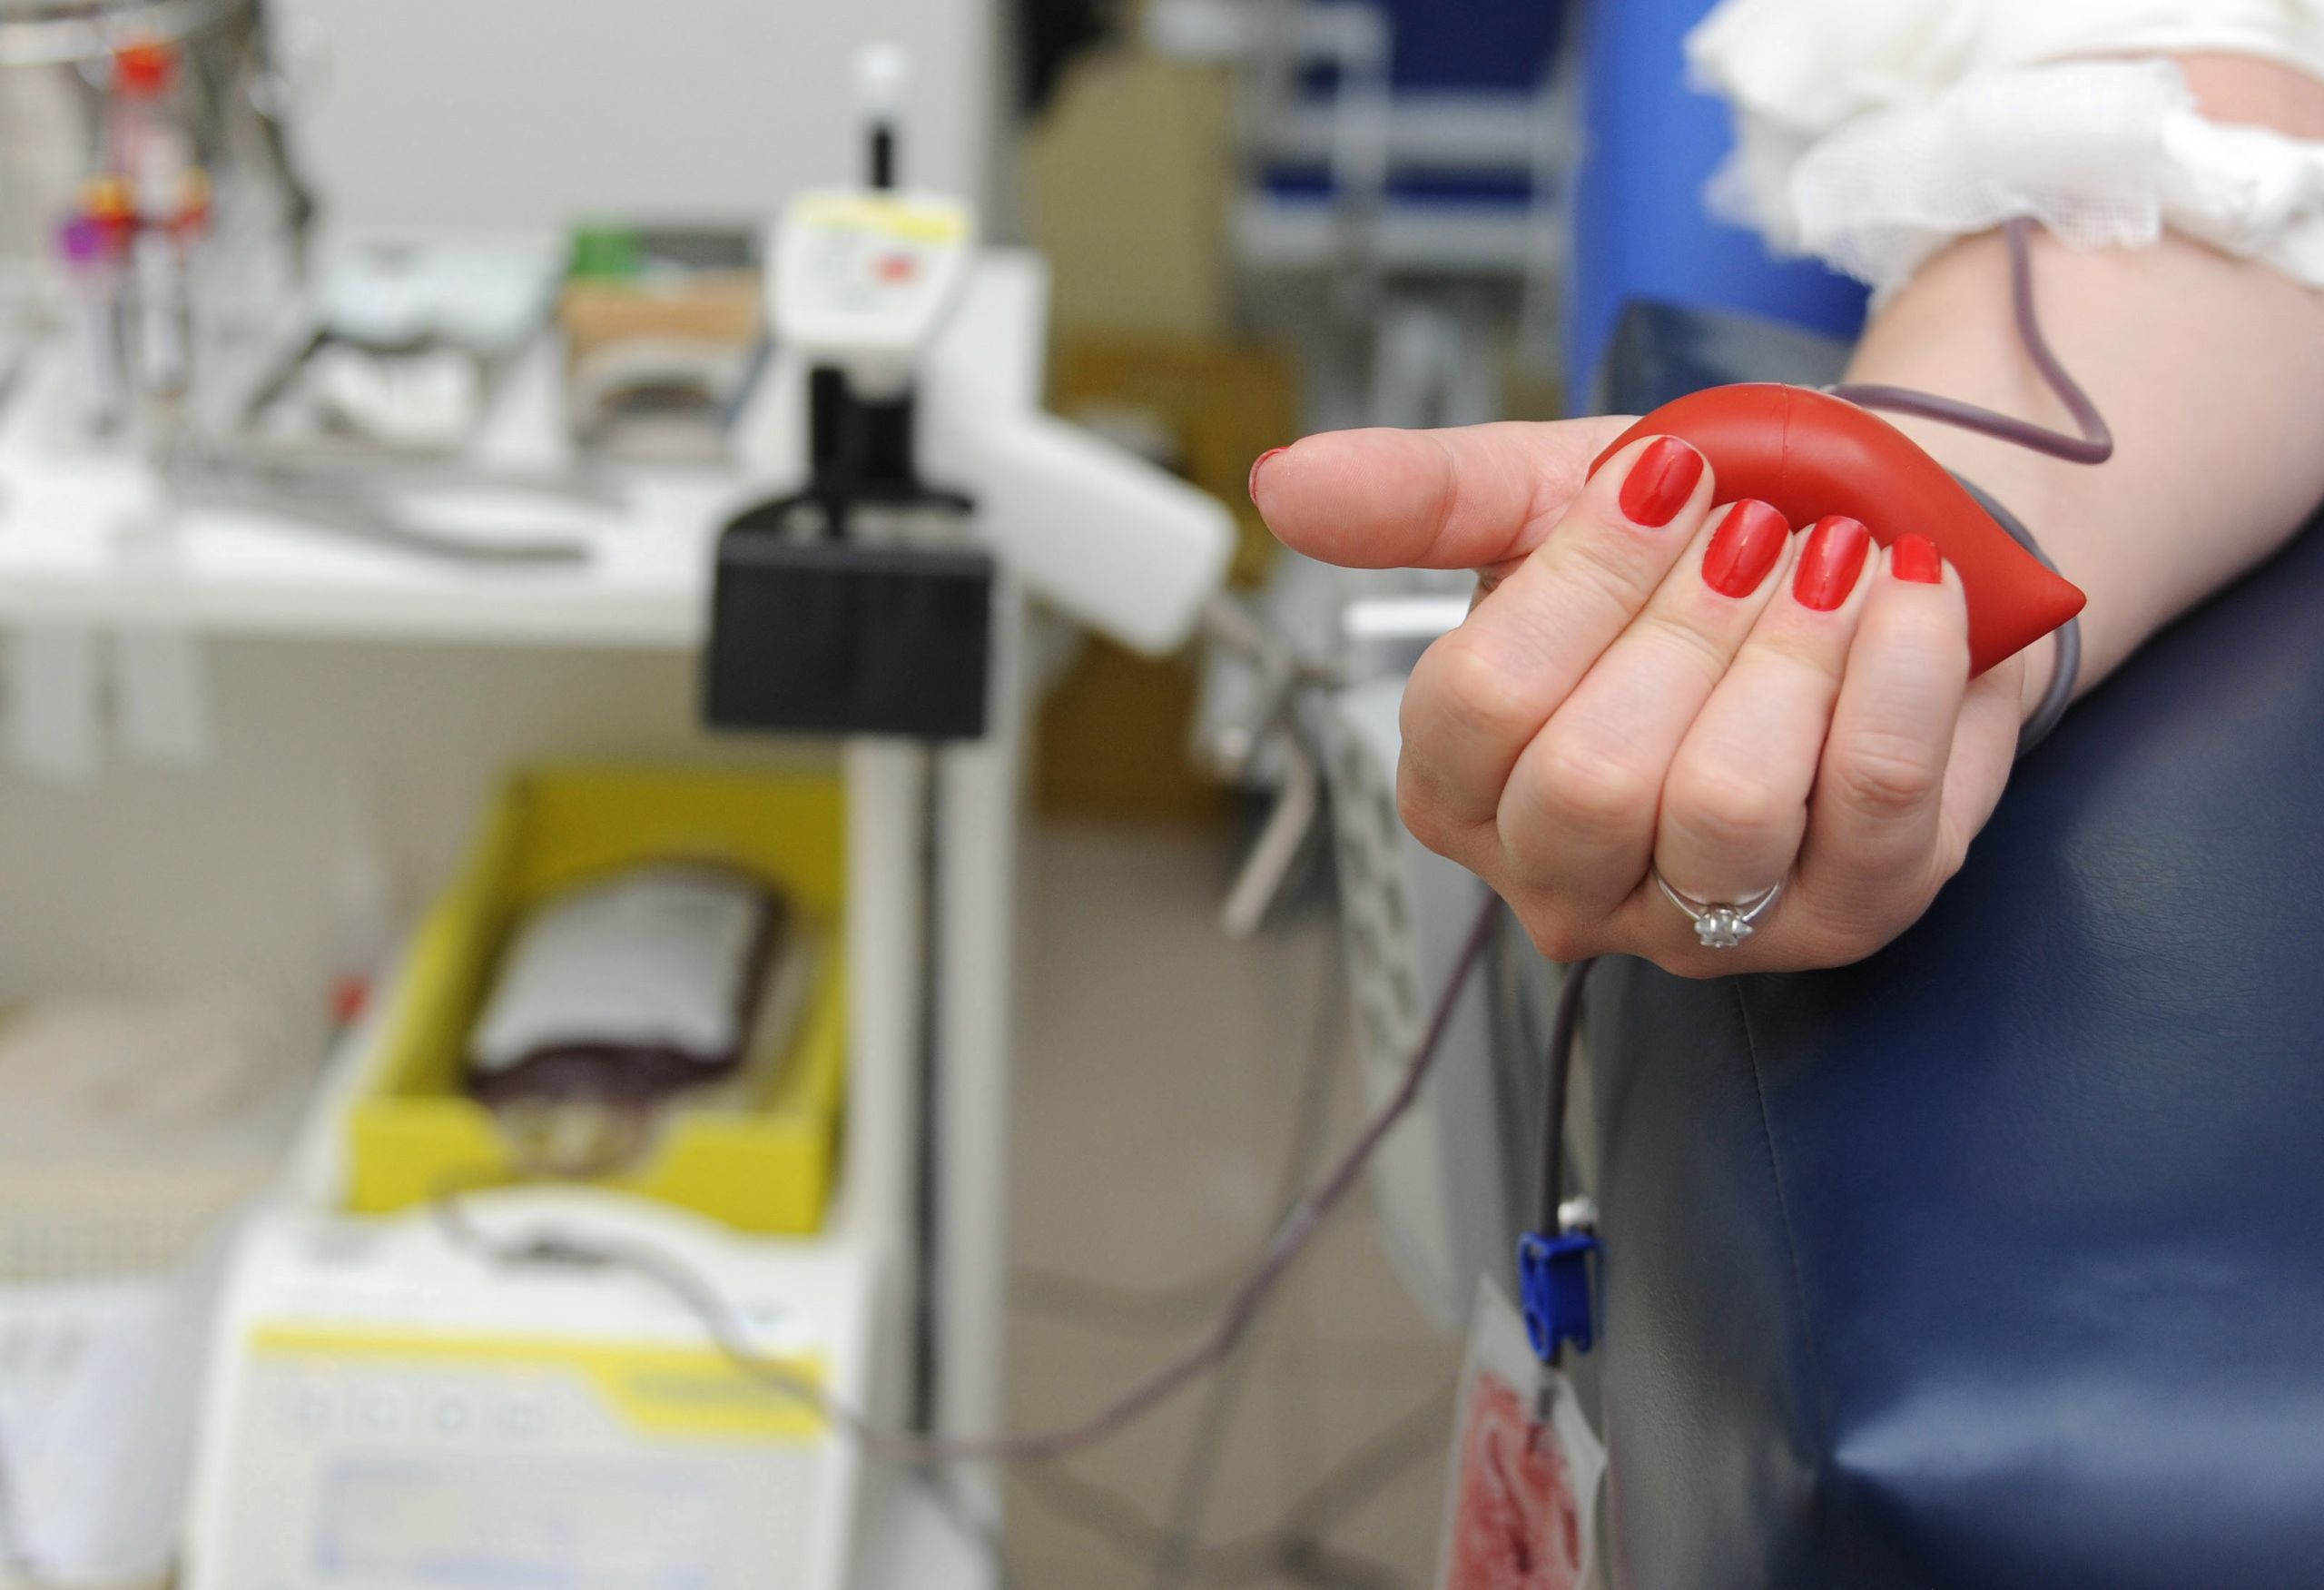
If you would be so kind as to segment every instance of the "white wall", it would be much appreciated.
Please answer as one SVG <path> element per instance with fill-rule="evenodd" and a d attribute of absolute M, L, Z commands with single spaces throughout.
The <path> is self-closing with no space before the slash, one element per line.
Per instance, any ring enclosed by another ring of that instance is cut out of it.
<path fill-rule="evenodd" d="M 1005 64 L 999 0 L 275 0 L 291 44 L 320 44 L 320 74 L 296 117 L 300 147 L 333 225 L 361 232 L 558 227 L 580 214 L 764 215 L 799 185 L 855 178 L 862 160 L 854 121 L 852 56 L 864 41 L 901 41 L 913 54 L 913 131 L 904 156 L 907 181 L 987 201 L 998 75 Z"/>

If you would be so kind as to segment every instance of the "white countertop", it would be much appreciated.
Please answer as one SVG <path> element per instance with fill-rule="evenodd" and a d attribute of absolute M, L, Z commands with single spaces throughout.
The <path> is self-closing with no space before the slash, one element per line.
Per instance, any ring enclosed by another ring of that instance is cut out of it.
<path fill-rule="evenodd" d="M 735 439 L 743 464 L 730 469 L 638 469 L 618 471 L 626 500 L 612 509 L 507 493 L 437 494 L 424 506 L 430 523 L 503 536 L 534 526 L 587 541 L 591 555 L 581 564 L 484 567 L 362 543 L 270 513 L 200 507 L 162 519 L 151 471 L 127 453 L 59 446 L 53 410 L 64 351 L 52 347 L 0 419 L 0 625 L 167 626 L 193 632 L 649 648 L 691 648 L 705 633 L 713 537 L 728 512 L 755 498 L 795 485 L 803 470 L 803 372 L 780 352 Z M 1025 251 L 991 250 L 978 262 L 966 300 L 933 358 L 1013 406 L 1039 402 L 1049 284 L 1044 262 Z M 552 468 L 566 459 L 558 422 L 556 352 L 545 341 L 511 374 L 476 458 L 493 464 Z"/>

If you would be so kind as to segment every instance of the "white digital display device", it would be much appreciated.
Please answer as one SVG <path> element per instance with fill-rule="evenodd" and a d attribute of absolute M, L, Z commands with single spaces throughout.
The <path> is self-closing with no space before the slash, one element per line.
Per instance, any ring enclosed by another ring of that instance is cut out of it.
<path fill-rule="evenodd" d="M 862 1460 L 801 1399 L 742 1372 L 711 1340 L 702 1321 L 649 1280 L 614 1268 L 494 1263 L 424 1215 L 360 1221 L 315 1211 L 275 1211 L 255 1220 L 240 1245 L 215 1341 L 183 1582 L 188 1590 L 468 1590 L 485 1585 L 559 1586 L 559 1590 L 842 1590 Z M 497 1238 L 550 1229 L 576 1239 L 643 1247 L 715 1282 L 755 1353 L 842 1396 L 862 1396 L 873 1280 L 861 1257 L 812 1244 L 752 1242 L 681 1211 L 572 1187 L 480 1195 L 464 1217 Z"/>
<path fill-rule="evenodd" d="M 842 365 L 866 397 L 890 396 L 901 389 L 963 295 L 975 242 L 974 212 L 956 200 L 933 195 L 832 188 L 802 193 L 785 207 L 772 246 L 771 318 L 778 338 L 812 360 Z"/>

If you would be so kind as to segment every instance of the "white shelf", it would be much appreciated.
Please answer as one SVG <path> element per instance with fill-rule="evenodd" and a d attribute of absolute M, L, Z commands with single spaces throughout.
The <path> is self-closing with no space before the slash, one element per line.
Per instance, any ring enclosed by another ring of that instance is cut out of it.
<path fill-rule="evenodd" d="M 481 567 L 362 544 L 285 517 L 206 507 L 159 520 L 154 482 L 140 460 L 115 453 L 63 453 L 52 445 L 50 408 L 63 366 L 52 357 L 0 420 L 0 624 L 167 625 L 204 633 L 684 650 L 699 644 L 705 629 L 713 538 L 727 512 L 755 496 L 795 483 L 803 470 L 802 370 L 781 355 L 737 436 L 743 463 L 732 471 L 634 470 L 622 476 L 627 499 L 620 509 L 596 509 L 540 498 L 438 496 L 425 507 L 445 524 L 504 537 L 534 526 L 586 540 L 591 555 L 577 566 Z M 979 261 L 965 303 L 934 355 L 948 370 L 979 382 L 1001 403 L 1031 406 L 1039 400 L 1047 267 L 1029 252 L 996 250 Z M 477 455 L 484 462 L 553 467 L 566 458 L 557 424 L 555 352 L 544 345 L 513 377 Z"/>

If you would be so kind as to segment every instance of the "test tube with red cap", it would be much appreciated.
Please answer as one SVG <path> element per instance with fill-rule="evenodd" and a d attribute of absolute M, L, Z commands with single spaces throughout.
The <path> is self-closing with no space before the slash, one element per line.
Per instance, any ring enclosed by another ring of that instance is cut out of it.
<path fill-rule="evenodd" d="M 185 259 L 189 179 L 199 174 L 190 136 L 172 115 L 170 102 L 179 90 L 182 63 L 175 43 L 148 35 L 132 38 L 113 50 L 108 108 L 108 152 L 123 190 L 128 212 L 128 253 L 135 291 L 138 363 L 146 391 L 169 397 L 183 390 L 188 377 L 191 335 Z M 202 183 L 195 209 L 206 215 L 207 188 Z"/>
<path fill-rule="evenodd" d="M 108 159 L 113 169 L 135 176 L 143 160 L 143 145 L 152 132 L 166 121 L 166 102 L 176 90 L 179 74 L 179 51 L 172 42 L 150 36 L 135 36 L 117 46 L 113 52 L 108 97 Z"/>

